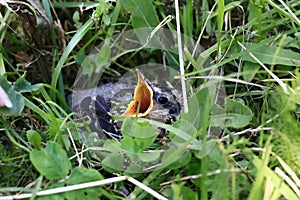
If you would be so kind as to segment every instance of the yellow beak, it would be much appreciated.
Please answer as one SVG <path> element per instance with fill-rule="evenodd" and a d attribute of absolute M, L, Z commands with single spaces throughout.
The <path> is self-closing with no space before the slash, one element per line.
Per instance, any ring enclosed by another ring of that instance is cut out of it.
<path fill-rule="evenodd" d="M 142 117 L 147 115 L 151 110 L 153 106 L 153 92 L 151 88 L 145 80 L 145 78 L 137 68 L 138 83 L 135 89 L 134 93 L 134 97 L 132 101 L 129 104 L 126 110 L 123 114 L 125 116 L 135 116 Z"/>

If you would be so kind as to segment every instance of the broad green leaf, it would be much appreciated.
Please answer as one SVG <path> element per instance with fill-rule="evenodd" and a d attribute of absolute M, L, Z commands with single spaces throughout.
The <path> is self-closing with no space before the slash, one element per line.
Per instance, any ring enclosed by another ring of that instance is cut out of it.
<path fill-rule="evenodd" d="M 74 26 L 78 29 L 82 26 L 82 23 L 80 21 L 80 15 L 78 11 L 75 11 L 72 17 L 72 18 L 74 22 Z"/>
<path fill-rule="evenodd" d="M 104 149 L 108 151 L 113 152 L 119 151 L 121 150 L 120 145 L 121 147 L 120 142 L 118 142 L 114 140 L 106 140 L 103 146 Z"/>
<path fill-rule="evenodd" d="M 193 137 L 194 137 L 195 134 L 197 134 L 197 130 L 192 125 L 192 124 L 185 120 L 181 119 L 172 124 L 172 127 L 178 128 L 175 130 L 183 130 L 185 134 L 188 137 L 184 138 L 180 136 L 177 136 L 181 134 L 179 133 L 174 135 L 177 137 L 171 137 L 172 141 L 172 142 L 183 143 Z"/>
<path fill-rule="evenodd" d="M 221 170 L 223 169 L 222 168 L 220 169 L 222 172 L 221 173 L 217 175 L 218 177 L 217 179 L 218 181 L 215 180 L 216 183 L 213 185 L 214 191 L 218 191 L 219 192 L 214 192 L 211 199 L 217 199 L 228 200 L 232 199 L 233 194 L 231 197 L 230 195 L 232 191 L 229 189 L 231 189 L 231 185 L 229 184 L 223 184 L 228 182 L 227 181 L 232 179 L 232 175 Z"/>
<path fill-rule="evenodd" d="M 190 151 L 187 151 L 185 152 L 181 155 L 172 163 L 167 167 L 170 169 L 177 169 L 184 166 L 189 165 L 187 164 L 191 161 L 192 155 Z M 170 151 L 175 151 L 172 149 L 168 149 L 170 150 L 167 150 L 165 154 L 167 154 L 164 156 L 167 156 Z"/>
<path fill-rule="evenodd" d="M 171 125 L 170 125 L 160 122 L 152 120 L 145 119 L 143 118 L 139 118 L 138 121 L 145 122 L 143 121 L 147 121 L 153 126 L 162 128 L 170 132 L 180 138 L 184 140 L 182 141 L 189 141 L 193 136 L 194 138 L 195 134 L 197 131 L 193 125 L 189 122 L 187 120 L 181 119 L 177 121 L 176 122 L 176 126 L 180 128 L 176 128 L 175 126 L 175 123 Z M 188 130 L 194 130 L 188 133 L 187 134 L 186 130 L 181 130 L 181 125 L 177 123 L 181 123 L 187 125 L 183 127 L 189 127 Z M 177 139 L 178 138 L 173 139 L 176 141 Z"/>
<path fill-rule="evenodd" d="M 121 4 L 126 10 L 131 12 L 132 14 L 132 21 L 134 28 L 150 27 L 154 27 L 158 25 L 159 24 L 159 20 L 154 6 L 153 5 L 151 0 L 120 0 Z"/>
<path fill-rule="evenodd" d="M 33 149 L 30 153 L 30 159 L 36 170 L 48 179 L 51 180 L 57 180 L 65 178 L 69 171 L 71 167 L 71 164 L 68 157 L 66 153 L 57 143 L 52 141 L 48 141 L 46 147 L 40 151 Z"/>
<path fill-rule="evenodd" d="M 111 63 L 110 57 L 111 53 L 111 50 L 108 44 L 104 44 L 100 50 L 97 54 L 93 54 L 86 56 L 81 65 L 83 74 L 91 76 L 94 72 L 99 73 L 106 67 L 110 65 Z"/>
<path fill-rule="evenodd" d="M 253 20 L 255 20 L 255 23 L 253 25 L 253 29 L 258 31 L 259 34 L 261 34 L 261 19 L 262 9 L 264 5 L 259 5 L 260 3 L 264 1 L 255 1 L 255 4 L 254 2 L 249 3 L 248 13 L 249 12 L 248 18 L 247 16 L 249 22 Z M 263 37 L 262 35 L 261 37 Z"/>
<path fill-rule="evenodd" d="M 243 66 L 243 77 L 245 81 L 251 82 L 254 77 L 259 69 L 260 69 L 260 65 L 257 63 L 245 62 Z"/>
<path fill-rule="evenodd" d="M 138 121 L 134 118 L 129 117 L 125 119 L 122 125 L 121 132 L 127 135 L 137 138 L 150 138 L 156 135 L 156 131 L 154 127 L 150 126 L 150 123 L 145 121 L 146 122 L 136 122 Z"/>
<path fill-rule="evenodd" d="M 185 186 L 182 186 L 181 189 L 182 199 L 189 200 L 198 200 L 199 198 L 196 191 L 195 191 L 189 187 Z"/>
<path fill-rule="evenodd" d="M 105 1 L 99 1 L 95 11 L 95 15 L 96 15 L 98 19 L 101 15 L 102 17 L 106 14 L 108 14 L 110 7 L 111 9 L 111 4 Z M 103 21 L 103 18 L 102 19 Z"/>
<path fill-rule="evenodd" d="M 34 146 L 34 148 L 39 149 L 41 148 L 41 137 L 39 133 L 37 131 L 33 130 L 28 130 L 26 134 L 27 136 L 27 138 L 30 143 L 30 144 Z"/>
<path fill-rule="evenodd" d="M 138 154 L 139 159 L 144 162 L 151 162 L 157 160 L 160 156 L 160 152 L 156 151 L 153 151 L 149 152 L 143 152 Z"/>
<path fill-rule="evenodd" d="M 63 120 L 58 118 L 53 114 L 50 115 L 51 120 L 49 124 L 48 134 L 53 138 L 53 137 L 57 136 L 61 137 L 62 132 L 63 130 L 61 128 L 61 123 L 63 123 Z"/>
<path fill-rule="evenodd" d="M 60 193 L 56 194 L 43 196 L 40 196 L 35 199 L 39 200 L 66 200 L 65 195 L 67 193 Z M 48 187 L 46 188 L 49 189 L 58 188 L 66 186 L 65 185 L 65 183 L 63 182 L 57 182 L 59 183 L 55 183 L 51 185 Z"/>
<path fill-rule="evenodd" d="M 217 104 L 215 104 L 212 106 L 210 120 L 210 125 L 214 127 L 224 127 L 225 119 L 226 119 L 225 116 L 225 108 L 224 108 Z"/>
<path fill-rule="evenodd" d="M 190 97 L 188 101 L 189 111 L 190 112 L 186 113 L 182 111 L 181 118 L 189 122 L 194 125 L 194 127 L 198 130 L 207 126 L 208 124 L 209 117 L 212 104 L 211 103 L 211 96 L 208 88 L 203 88 L 191 97 Z"/>
<path fill-rule="evenodd" d="M 96 70 L 96 73 L 98 73 L 104 68 L 110 65 L 111 61 L 110 60 L 111 48 L 110 50 L 109 44 L 105 44 L 100 50 L 98 54 L 97 53 L 96 62 L 97 66 L 95 70 Z"/>
<path fill-rule="evenodd" d="M 130 152 L 134 153 L 135 152 L 137 153 L 142 151 L 143 150 L 139 151 L 139 150 L 136 145 L 133 137 L 127 136 L 125 135 L 121 141 L 120 144 L 121 142 L 121 148 L 125 150 L 126 152 Z"/>
<path fill-rule="evenodd" d="M 6 115 L 9 116 L 13 116 L 20 115 L 20 114 L 24 108 L 25 103 L 24 98 L 19 92 L 16 92 L 9 82 L 2 76 L 0 74 L 0 85 L 6 92 L 10 100 L 11 100 L 12 106 L 11 108 L 3 107 L 0 108 L 0 114 Z"/>
<path fill-rule="evenodd" d="M 124 166 L 124 159 L 122 155 L 121 156 L 119 152 L 115 152 L 117 153 L 112 153 L 105 157 L 103 161 L 101 162 L 103 166 L 104 169 L 111 172 L 122 171 Z"/>
<path fill-rule="evenodd" d="M 134 29 L 138 28 L 149 27 L 149 29 L 144 29 L 147 30 L 145 35 L 141 32 L 137 32 L 138 37 L 141 42 L 145 43 L 149 34 L 152 30 L 151 27 L 155 27 L 159 24 L 159 20 L 155 9 L 153 5 L 151 0 L 120 0 L 121 5 L 128 11 L 131 12 L 132 16 L 132 24 Z"/>
<path fill-rule="evenodd" d="M 248 125 L 252 118 L 252 113 L 250 109 L 246 106 L 239 102 L 231 99 L 226 99 L 225 105 L 226 109 L 225 123 L 224 126 L 227 127 L 239 128 L 244 127 Z"/>
<path fill-rule="evenodd" d="M 195 156 L 200 159 L 204 158 L 206 156 L 211 152 L 218 142 L 217 140 L 212 139 L 210 140 L 204 140 L 202 146 L 201 144 L 201 148 L 199 152 L 200 153 L 195 153 Z"/>
<path fill-rule="evenodd" d="M 97 170 L 93 169 L 89 169 L 82 167 L 76 167 L 72 172 L 70 175 L 69 179 L 67 181 L 67 186 L 90 182 L 102 180 L 104 178 L 103 177 Z M 94 199 L 99 199 L 102 193 L 102 189 L 99 187 L 92 187 L 90 188 L 82 189 L 69 192 L 66 193 L 66 198 L 70 200 Z"/>
<path fill-rule="evenodd" d="M 298 44 L 299 37 L 299 33 L 297 33 L 294 35 L 298 37 L 293 37 L 287 36 L 285 39 L 283 46 L 290 48 L 300 49 L 298 48 L 300 48 Z"/>
<path fill-rule="evenodd" d="M 143 173 L 143 168 L 142 166 L 137 164 L 133 162 L 131 162 L 129 166 L 126 168 L 125 173 L 126 174 L 130 176 L 137 176 L 142 173 Z"/>
<path fill-rule="evenodd" d="M 271 64 L 278 65 L 295 66 L 299 66 L 300 64 L 300 53 L 295 52 L 295 51 L 284 49 L 280 49 L 279 53 L 276 55 L 277 48 L 276 46 L 264 45 L 247 43 L 245 46 L 248 50 L 243 52 L 242 60 L 247 61 L 254 63 L 258 63 L 249 55 L 249 51 L 250 52 L 263 63 L 271 65 Z M 229 52 L 228 57 L 229 57 L 234 54 L 235 54 L 241 50 L 239 49 L 234 48 Z"/>
<path fill-rule="evenodd" d="M 181 186 L 178 184 L 172 184 L 172 186 L 171 186 L 173 194 L 171 195 L 173 195 L 172 198 L 173 199 L 179 200 L 182 195 L 181 194 Z"/>
<path fill-rule="evenodd" d="M 14 89 L 17 91 L 22 93 L 23 92 L 33 92 L 38 90 L 44 85 L 42 84 L 37 84 L 33 85 L 24 78 L 24 76 L 22 76 L 18 78 L 14 85 Z"/>
<path fill-rule="evenodd" d="M 126 118 L 122 125 L 122 127 L 121 131 L 124 137 L 121 141 L 121 146 L 124 151 L 136 152 L 137 153 L 141 152 L 145 149 L 152 145 L 157 135 L 156 133 L 156 129 L 152 126 L 151 126 L 149 122 L 139 122 L 134 118 Z"/>
<path fill-rule="evenodd" d="M 180 120 L 175 123 L 175 126 L 179 127 L 180 131 L 182 127 L 182 129 L 188 137 L 187 140 L 181 140 L 177 135 L 173 140 L 172 138 L 172 142 L 174 142 L 176 146 L 172 146 L 170 143 L 170 148 L 163 154 L 162 159 L 162 166 L 167 166 L 171 165 L 175 162 L 176 164 L 178 159 L 183 158 L 180 156 L 188 156 L 186 157 L 186 161 L 187 161 L 190 155 L 184 155 L 186 150 L 186 147 L 194 141 L 197 135 L 197 131 L 194 126 L 190 123 L 184 120 Z M 174 167 L 179 165 L 175 164 L 174 163 Z"/>
<path fill-rule="evenodd" d="M 192 191 L 194 190 L 184 185 L 186 183 L 184 182 L 177 182 L 179 183 L 174 183 L 170 186 L 172 187 L 167 187 L 163 190 L 163 194 L 169 198 L 167 199 L 174 199 L 172 200 L 178 199 L 191 200 L 198 200 L 199 198 L 196 191 Z"/>

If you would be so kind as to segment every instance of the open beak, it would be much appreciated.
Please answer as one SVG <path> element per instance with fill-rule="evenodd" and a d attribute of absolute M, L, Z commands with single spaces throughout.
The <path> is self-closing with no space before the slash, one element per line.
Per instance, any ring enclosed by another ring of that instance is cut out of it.
<path fill-rule="evenodd" d="M 142 117 L 147 115 L 151 110 L 153 106 L 153 93 L 152 89 L 146 81 L 145 78 L 141 72 L 137 69 L 138 83 L 135 89 L 134 93 L 134 97 L 132 101 L 129 104 L 126 110 L 123 114 L 125 116 L 135 116 Z"/>

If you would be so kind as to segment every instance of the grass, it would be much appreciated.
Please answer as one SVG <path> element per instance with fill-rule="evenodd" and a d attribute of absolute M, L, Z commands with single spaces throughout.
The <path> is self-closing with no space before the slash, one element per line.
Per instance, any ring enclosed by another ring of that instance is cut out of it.
<path fill-rule="evenodd" d="M 0 10 L 0 83 L 14 104 L 12 109 L 0 108 L 0 199 L 26 198 L 37 199 L 100 199 L 220 199 L 300 199 L 300 193 L 300 148 L 299 108 L 300 96 L 300 79 L 299 2 L 294 0 L 284 1 L 218 1 L 214 4 L 208 1 L 176 1 L 175 5 L 162 1 L 152 1 L 122 0 L 114 2 L 92 1 L 88 2 L 48 1 L 42 0 L 42 7 L 15 2 L 2 6 Z M 153 63 L 162 66 L 167 65 L 171 69 L 179 72 L 176 78 L 184 81 L 188 93 L 187 104 L 188 113 L 182 112 L 179 120 L 170 125 L 153 120 L 118 117 L 123 121 L 122 131 L 124 138 L 120 141 L 98 139 L 97 134 L 85 134 L 67 104 L 65 97 L 76 87 L 94 87 L 99 81 L 106 82 L 118 79 L 129 70 L 141 65 Z M 156 138 L 156 128 L 165 128 L 168 147 Z M 54 23 L 59 21 L 61 25 L 55 28 Z M 167 44 L 172 34 L 174 41 Z M 44 76 L 48 69 L 50 77 Z M 180 29 L 183 35 L 176 35 Z M 177 51 L 182 44 L 182 51 Z"/>

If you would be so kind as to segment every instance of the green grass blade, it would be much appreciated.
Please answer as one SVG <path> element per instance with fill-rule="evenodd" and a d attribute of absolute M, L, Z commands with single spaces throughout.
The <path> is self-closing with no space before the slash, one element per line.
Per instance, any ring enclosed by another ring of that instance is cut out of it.
<path fill-rule="evenodd" d="M 218 43 L 218 57 L 220 56 L 221 52 L 221 45 L 220 47 L 222 32 L 224 20 L 224 13 L 225 11 L 224 0 L 218 0 L 217 9 L 217 13 L 218 13 L 217 17 L 218 31 L 218 37 L 217 41 L 218 39 L 217 45 Z"/>
<path fill-rule="evenodd" d="M 79 29 L 68 44 L 62 55 L 57 64 L 54 70 L 52 78 L 51 85 L 52 87 L 56 88 L 60 74 L 64 64 L 68 59 L 69 54 L 70 54 L 75 47 L 84 36 L 90 29 L 94 24 L 94 19 L 91 18 Z M 52 92 L 52 97 L 55 97 L 55 93 Z"/>

